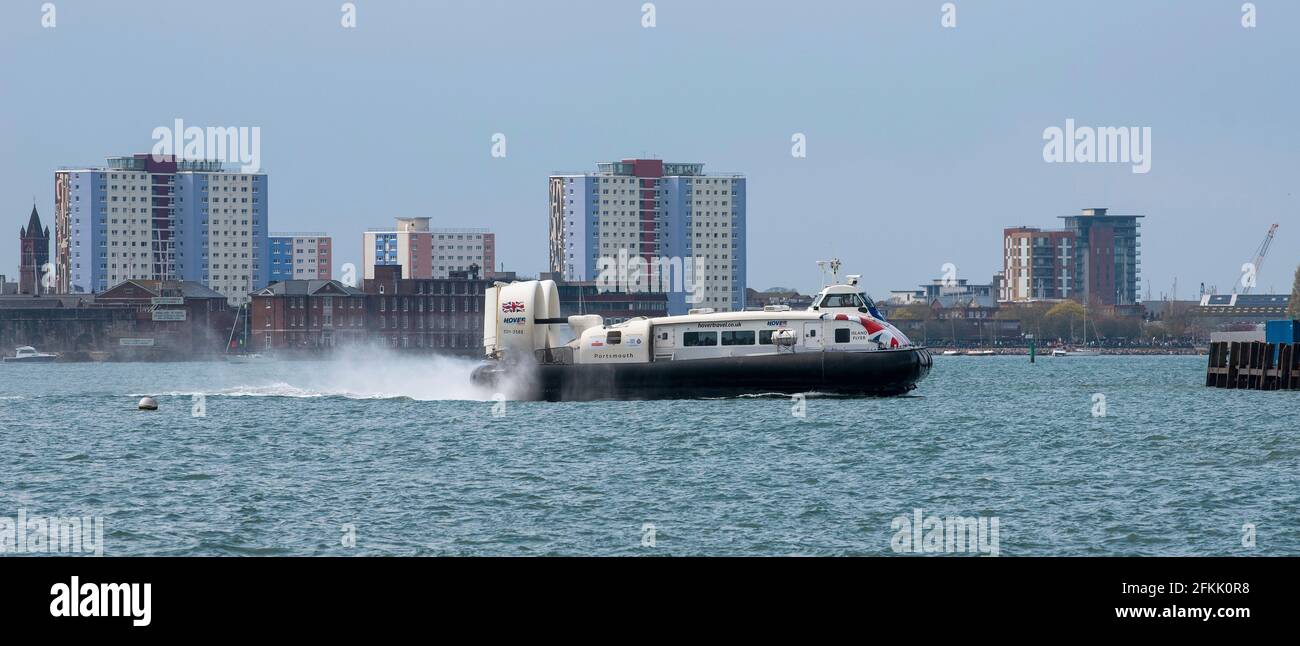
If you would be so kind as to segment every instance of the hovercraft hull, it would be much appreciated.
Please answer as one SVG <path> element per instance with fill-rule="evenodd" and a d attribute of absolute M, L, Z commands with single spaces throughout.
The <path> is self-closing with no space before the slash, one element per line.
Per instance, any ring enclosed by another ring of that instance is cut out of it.
<path fill-rule="evenodd" d="M 855 396 L 895 396 L 910 392 L 927 375 L 932 365 L 931 354 L 922 347 L 866 352 L 805 352 L 639 363 L 591 364 L 541 364 L 529 366 L 530 375 L 518 381 L 527 384 L 520 398 L 553 401 L 582 401 L 608 399 L 681 399 L 766 394 L 822 393 Z M 493 386 L 516 369 L 500 363 L 488 363 L 474 372 L 474 380 L 482 385 Z"/>

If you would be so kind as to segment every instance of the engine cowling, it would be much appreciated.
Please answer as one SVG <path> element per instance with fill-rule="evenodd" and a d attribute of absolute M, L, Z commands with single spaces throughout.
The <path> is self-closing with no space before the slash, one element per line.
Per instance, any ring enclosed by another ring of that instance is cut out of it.
<path fill-rule="evenodd" d="M 485 290 L 484 346 L 487 356 L 499 358 L 508 354 L 532 355 L 535 350 L 554 347 L 560 344 L 556 321 L 561 323 L 558 290 L 553 280 L 523 281 L 511 283 L 497 283 Z"/>

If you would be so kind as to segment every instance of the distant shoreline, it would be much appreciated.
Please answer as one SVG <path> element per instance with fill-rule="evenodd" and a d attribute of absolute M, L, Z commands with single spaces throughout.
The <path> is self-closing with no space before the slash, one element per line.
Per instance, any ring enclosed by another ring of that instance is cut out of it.
<path fill-rule="evenodd" d="M 1187 356 L 1206 356 L 1208 352 L 1194 348 L 1074 348 L 1097 352 L 1101 355 L 1112 356 L 1168 356 L 1172 355 Z M 1027 347 L 995 347 L 981 346 L 966 348 L 940 347 L 929 347 L 932 354 L 939 356 L 946 350 L 956 350 L 959 354 L 954 356 L 962 356 L 970 352 L 985 352 L 992 351 L 994 355 L 1027 356 L 1029 352 Z M 1051 356 L 1053 348 L 1036 348 L 1036 356 Z"/>

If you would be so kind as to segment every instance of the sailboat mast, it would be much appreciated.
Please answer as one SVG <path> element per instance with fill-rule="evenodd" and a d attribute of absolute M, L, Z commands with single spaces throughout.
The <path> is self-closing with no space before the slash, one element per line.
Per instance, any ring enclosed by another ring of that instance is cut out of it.
<path fill-rule="evenodd" d="M 242 306 L 236 313 L 236 318 L 232 325 L 232 328 L 228 340 L 227 347 L 224 351 L 228 354 L 231 346 L 233 343 L 233 336 L 237 327 L 238 328 L 240 311 L 242 310 Z"/>

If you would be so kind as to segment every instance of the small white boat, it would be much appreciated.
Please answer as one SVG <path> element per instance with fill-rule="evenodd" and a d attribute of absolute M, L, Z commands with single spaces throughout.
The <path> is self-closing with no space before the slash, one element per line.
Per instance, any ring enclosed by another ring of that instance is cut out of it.
<path fill-rule="evenodd" d="M 1066 348 L 1057 348 L 1052 351 L 1052 357 L 1084 357 L 1101 356 L 1100 350 L 1090 349 L 1086 348 L 1081 350 L 1070 349 Z M 1083 340 L 1085 344 L 1088 342 L 1088 323 L 1086 305 L 1084 311 Z"/>
<path fill-rule="evenodd" d="M 1052 357 L 1077 357 L 1100 356 L 1100 351 L 1088 349 L 1082 350 L 1069 350 L 1059 348 L 1052 350 Z"/>
<path fill-rule="evenodd" d="M 2 362 L 9 363 L 46 363 L 56 361 L 59 355 L 39 352 L 31 346 L 21 346 L 16 348 L 16 353 L 14 357 L 4 357 Z"/>
<path fill-rule="evenodd" d="M 225 354 L 227 362 L 239 364 L 264 362 L 269 360 L 269 357 L 256 353 L 251 353 L 249 354 Z"/>
<path fill-rule="evenodd" d="M 995 352 L 991 350 L 973 350 L 965 353 L 968 356 L 994 356 Z"/>
<path fill-rule="evenodd" d="M 956 350 L 945 350 L 941 352 L 941 356 L 954 356 L 960 353 Z"/>

